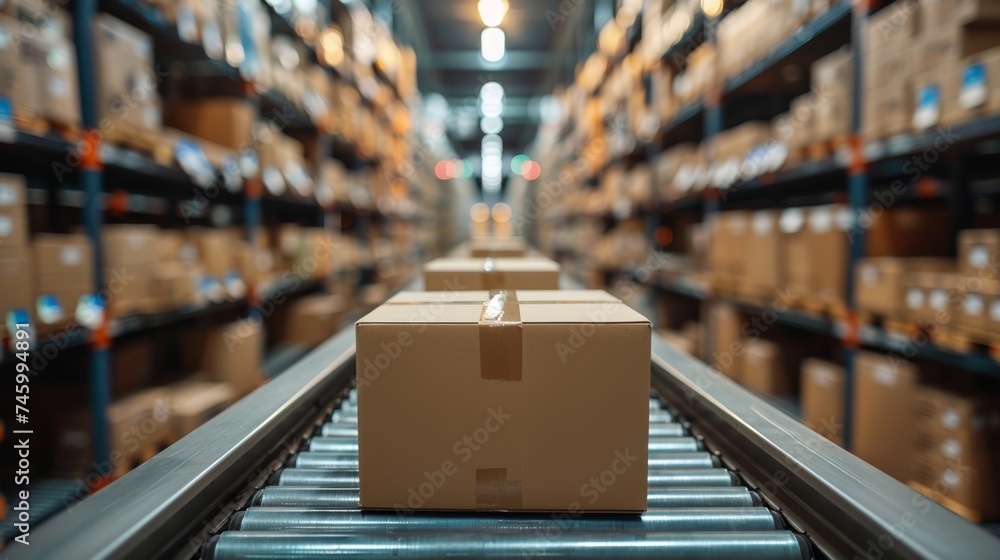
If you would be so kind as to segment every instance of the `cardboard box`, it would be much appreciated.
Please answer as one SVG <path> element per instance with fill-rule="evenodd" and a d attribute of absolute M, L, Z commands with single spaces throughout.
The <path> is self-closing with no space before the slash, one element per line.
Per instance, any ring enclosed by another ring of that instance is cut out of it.
<path fill-rule="evenodd" d="M 107 14 L 97 14 L 93 24 L 93 35 L 97 91 L 96 107 L 99 119 L 108 125 L 124 123 L 148 130 L 158 130 L 162 123 L 162 106 L 158 90 L 160 78 L 154 70 L 152 36 Z"/>
<path fill-rule="evenodd" d="M 744 340 L 745 351 L 741 359 L 740 371 L 742 384 L 758 393 L 781 396 L 792 395 L 794 388 L 794 381 L 785 369 L 781 347 L 777 343 L 761 339 L 753 341 Z"/>
<path fill-rule="evenodd" d="M 27 310 L 30 318 L 34 316 L 34 287 L 32 279 L 30 255 L 25 248 L 15 247 L 13 248 L 0 248 L 0 284 L 3 288 L 0 292 L 0 313 L 3 317 L 7 317 L 7 312 L 15 308 Z"/>
<path fill-rule="evenodd" d="M 222 280 L 229 272 L 234 270 L 233 249 L 234 241 L 229 230 L 203 228 L 205 229 L 189 230 L 187 233 L 197 246 L 201 266 L 207 275 Z"/>
<path fill-rule="evenodd" d="M 962 509 L 972 509 L 979 520 L 1000 515 L 1000 487 L 994 478 L 998 457 L 995 450 L 1000 426 L 1000 404 L 996 397 L 983 396 L 975 397 L 952 393 L 929 387 L 919 387 L 915 392 L 913 413 L 915 466 L 913 479 L 942 494 L 934 498 L 948 506 L 954 501 L 965 507 L 954 509 L 961 514 L 966 514 Z"/>
<path fill-rule="evenodd" d="M 26 192 L 24 177 L 19 175 L 0 174 L 0 249 L 5 249 L 26 246 L 28 241 L 28 228 Z"/>
<path fill-rule="evenodd" d="M 240 397 L 250 392 L 260 384 L 261 378 L 260 373 L 263 360 L 264 344 L 264 334 L 262 326 L 257 322 L 249 320 L 239 320 L 213 329 L 206 332 L 191 332 L 185 340 L 186 359 L 190 368 L 203 372 L 205 380 L 228 382 Z"/>
<path fill-rule="evenodd" d="M 988 280 L 967 279 L 961 278 L 958 285 L 966 290 L 962 308 L 958 315 L 958 325 L 977 331 L 991 333 L 1000 332 L 1000 281 Z"/>
<path fill-rule="evenodd" d="M 953 99 L 943 98 L 942 125 L 950 125 L 987 117 L 1000 113 L 1000 47 L 990 49 L 962 60 L 952 74 L 945 78 L 951 82 L 944 89 L 953 92 L 957 97 Z"/>
<path fill-rule="evenodd" d="M 312 347 L 321 343 L 338 331 L 348 307 L 348 303 L 344 296 L 317 294 L 292 301 L 282 308 L 275 327 L 277 340 L 282 344 Z"/>
<path fill-rule="evenodd" d="M 361 508 L 387 509 L 564 511 L 577 505 L 583 511 L 638 512 L 646 510 L 650 321 L 621 303 L 541 303 L 512 307 L 498 294 L 489 304 L 419 305 L 383 305 L 357 323 L 357 335 Z M 594 475 L 615 468 L 617 481 L 603 493 L 585 489 Z"/>
<path fill-rule="evenodd" d="M 742 341 L 741 329 L 743 322 L 742 318 L 734 306 L 725 302 L 714 302 L 709 308 L 709 329 L 711 333 L 710 339 L 712 347 L 711 354 L 711 362 L 713 367 L 724 374 L 738 381 L 742 380 L 740 356 L 746 351 Z"/>
<path fill-rule="evenodd" d="M 748 235 L 750 229 L 751 213 L 743 211 L 731 211 L 718 214 L 711 224 L 711 233 L 709 241 L 709 267 L 712 272 L 731 278 L 741 276 L 746 272 Z"/>
<path fill-rule="evenodd" d="M 502 289 L 515 290 L 558 290 L 559 265 L 555 262 L 541 257 L 531 258 L 504 258 L 488 259 L 466 258 L 443 258 L 434 260 L 424 265 L 424 288 L 429 291 L 449 291 Z"/>
<path fill-rule="evenodd" d="M 768 294 L 784 286 L 782 274 L 784 268 L 781 259 L 783 255 L 781 243 L 782 238 L 779 226 L 780 210 L 762 210 L 753 213 L 747 240 L 745 285 L 751 288 L 754 296 Z"/>
<path fill-rule="evenodd" d="M 109 461 L 119 472 L 123 472 L 140 462 L 142 457 L 157 451 L 172 439 L 171 404 L 169 391 L 164 388 L 152 388 L 112 402 L 107 409 L 109 454 Z M 77 409 L 66 414 L 66 419 L 59 424 L 60 431 L 56 436 L 54 455 L 57 467 L 66 471 L 92 470 L 91 413 L 89 409 Z"/>
<path fill-rule="evenodd" d="M 817 139 L 823 140 L 849 134 L 851 125 L 853 89 L 853 56 L 851 50 L 845 47 L 818 60 L 812 66 L 812 89 L 820 101 L 816 109 L 816 119 L 815 132 Z"/>
<path fill-rule="evenodd" d="M 0 90 L 0 96 L 7 98 L 11 103 L 14 114 L 21 116 L 35 114 L 40 108 L 37 91 L 36 68 L 22 59 L 21 36 L 21 24 L 15 19 L 0 15 L 0 37 L 6 40 L 0 42 Z"/>
<path fill-rule="evenodd" d="M 172 427 L 175 437 L 180 438 L 190 433 L 232 404 L 237 398 L 235 391 L 228 383 L 187 381 L 175 384 L 169 387 L 170 395 Z"/>
<path fill-rule="evenodd" d="M 872 57 L 877 60 L 901 51 L 901 47 L 912 43 L 920 32 L 922 22 L 920 6 L 916 0 L 900 0 L 871 15 L 866 21 L 865 42 L 866 55 Z"/>
<path fill-rule="evenodd" d="M 570 303 L 615 303 L 621 300 L 603 290 L 504 290 L 509 300 L 520 304 L 561 302 Z M 386 300 L 385 304 L 451 304 L 455 303 L 470 304 L 481 304 L 489 301 L 497 291 L 481 290 L 443 292 L 437 291 L 425 292 L 401 291 Z"/>
<path fill-rule="evenodd" d="M 147 225 L 104 225 L 102 229 L 102 237 L 104 264 L 107 268 L 147 266 L 156 263 L 159 254 L 158 247 L 158 230 L 155 226 Z"/>
<path fill-rule="evenodd" d="M 918 321 L 927 321 L 937 324 L 949 325 L 958 321 L 960 316 L 964 313 L 964 291 L 958 291 L 958 276 L 953 272 L 916 271 L 907 273 L 905 278 L 906 282 L 906 311 L 909 318 Z"/>
<path fill-rule="evenodd" d="M 845 422 L 844 389 L 844 371 L 842 367 L 829 362 L 813 358 L 809 358 L 803 361 L 801 369 L 801 406 L 803 423 L 810 428 L 838 445 L 842 445 L 842 432 Z"/>
<path fill-rule="evenodd" d="M 1000 258 L 1000 229 L 972 229 L 960 231 L 958 235 L 958 268 L 961 275 L 968 277 L 975 277 L 985 279 L 995 279 L 996 271 L 994 267 Z"/>
<path fill-rule="evenodd" d="M 41 291 L 69 287 L 85 287 L 93 291 L 93 257 L 91 245 L 88 237 L 82 234 L 59 235 L 53 234 L 41 234 L 36 236 L 31 245 L 35 276 L 38 287 Z"/>
<path fill-rule="evenodd" d="M 169 107 L 166 112 L 165 124 L 226 147 L 239 150 L 253 145 L 252 127 L 258 116 L 258 111 L 250 102 L 240 98 L 207 98 L 198 100 L 181 102 Z"/>
<path fill-rule="evenodd" d="M 879 257 L 860 260 L 856 266 L 855 273 L 856 307 L 861 311 L 886 318 L 902 318 L 908 315 L 906 298 L 907 288 L 907 274 L 911 272 L 926 271 L 954 271 L 955 263 L 951 259 Z"/>
<path fill-rule="evenodd" d="M 870 464 L 901 481 L 907 481 L 912 474 L 911 451 L 912 427 L 905 419 L 912 416 L 913 392 L 917 382 L 917 370 L 912 363 L 889 359 L 885 356 L 868 352 L 857 352 L 855 360 L 856 381 L 854 393 L 853 436 L 853 453 Z"/>
<path fill-rule="evenodd" d="M 163 310 L 179 308 L 194 304 L 197 299 L 197 285 L 201 275 L 200 269 L 177 262 L 164 262 L 154 265 L 151 269 L 150 276 L 149 295 L 156 297 L 159 301 L 159 308 Z"/>
<path fill-rule="evenodd" d="M 527 249 L 527 245 L 524 239 L 520 237 L 474 237 L 470 240 L 469 251 L 470 257 L 517 257 L 524 256 Z"/>
<path fill-rule="evenodd" d="M 79 126 L 80 118 L 79 86 L 77 78 L 77 70 L 75 49 L 73 43 L 65 37 L 22 33 L 20 42 L 21 62 L 31 67 L 27 75 L 36 82 L 30 87 L 31 94 L 37 96 L 33 105 L 38 116 L 69 126 Z"/>
<path fill-rule="evenodd" d="M 36 28 L 33 32 L 47 37 L 66 38 L 71 38 L 72 30 L 72 20 L 70 14 L 60 7 L 66 5 L 43 0 L 6 0 L 0 4 L 0 12 L 16 18 L 26 24 L 30 24 Z"/>
<path fill-rule="evenodd" d="M 943 28 L 974 23 L 980 23 L 984 24 L 1000 21 L 1000 6 L 994 0 L 920 0 L 920 8 L 924 17 L 924 21 L 928 27 L 939 27 Z"/>

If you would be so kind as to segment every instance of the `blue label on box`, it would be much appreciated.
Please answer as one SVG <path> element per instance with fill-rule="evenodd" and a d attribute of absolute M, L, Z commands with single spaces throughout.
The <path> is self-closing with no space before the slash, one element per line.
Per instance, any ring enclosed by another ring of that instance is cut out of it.
<path fill-rule="evenodd" d="M 95 329 L 100 325 L 103 320 L 104 314 L 104 307 L 102 299 L 98 296 L 93 294 L 86 294 L 79 298 L 75 314 L 75 319 L 80 325 L 90 329 Z"/>
<path fill-rule="evenodd" d="M 38 297 L 36 301 L 36 309 L 40 322 L 44 324 L 51 324 L 60 321 L 64 316 L 64 311 L 57 297 L 50 294 L 45 294 Z"/>
<path fill-rule="evenodd" d="M 982 105 L 986 103 L 988 94 L 987 78 L 985 65 L 981 63 L 974 63 L 965 67 L 963 71 L 961 89 L 959 96 L 959 105 L 964 109 L 971 109 Z"/>

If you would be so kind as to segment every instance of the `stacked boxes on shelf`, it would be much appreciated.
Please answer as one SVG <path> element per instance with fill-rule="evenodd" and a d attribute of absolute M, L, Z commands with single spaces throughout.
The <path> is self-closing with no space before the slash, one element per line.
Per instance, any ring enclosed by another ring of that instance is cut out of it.
<path fill-rule="evenodd" d="M 31 255 L 28 246 L 28 225 L 26 191 L 23 176 L 0 174 L 0 279 L 4 288 L 0 293 L 0 313 L 7 317 L 9 312 L 16 309 L 22 310 L 26 319 L 34 316 L 33 296 L 35 288 L 32 282 L 31 263 Z M 6 321 L 2 328 L 6 332 Z"/>

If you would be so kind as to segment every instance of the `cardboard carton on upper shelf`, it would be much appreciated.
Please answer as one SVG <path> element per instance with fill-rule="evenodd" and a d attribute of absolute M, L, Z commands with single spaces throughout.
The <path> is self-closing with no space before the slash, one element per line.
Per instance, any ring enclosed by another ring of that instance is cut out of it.
<path fill-rule="evenodd" d="M 853 56 L 849 47 L 845 47 L 818 60 L 812 66 L 812 88 L 821 102 L 817 105 L 815 115 L 815 135 L 818 140 L 825 140 L 850 134 L 851 118 L 853 107 Z"/>
<path fill-rule="evenodd" d="M 153 41 L 150 35 L 118 19 L 106 14 L 99 14 L 94 21 L 93 37 L 96 59 L 97 109 L 98 117 L 107 127 L 122 123 L 142 129 L 154 131 L 160 128 L 162 121 L 162 108 L 158 89 L 161 78 L 156 73 L 153 62 Z"/>
<path fill-rule="evenodd" d="M 920 0 L 920 8 L 926 28 L 947 28 L 972 24 L 986 25 L 1000 21 L 1000 6 L 994 0 Z"/>
<path fill-rule="evenodd" d="M 745 285 L 754 296 L 762 294 L 772 293 L 784 285 L 782 274 L 783 267 L 781 262 L 782 254 L 782 238 L 779 226 L 780 210 L 761 210 L 753 213 L 750 219 L 749 234 L 747 238 Z"/>
<path fill-rule="evenodd" d="M 557 292 L 552 303 L 517 304 L 498 294 L 488 303 L 440 305 L 383 305 L 357 323 L 359 426 L 361 507 L 387 509 L 564 511 L 569 503 L 584 511 L 639 512 L 646 510 L 649 369 L 650 323 L 623 303 L 559 303 Z M 620 473 L 603 494 L 592 490 L 587 480 L 610 467 Z M 414 491 L 427 481 L 427 472 L 447 480 L 430 495 Z M 472 447 L 462 442 L 474 437 L 486 442 Z"/>
<path fill-rule="evenodd" d="M 41 117 L 67 128 L 79 127 L 80 118 L 79 95 L 75 47 L 70 40 L 61 36 L 47 36 L 39 34 L 22 33 L 19 45 L 22 64 L 26 66 L 26 75 L 35 82 L 30 89 L 30 93 L 35 96 L 36 101 L 32 102 L 36 116 Z"/>
<path fill-rule="evenodd" d="M 989 333 L 991 338 L 995 338 L 995 334 L 1000 332 L 1000 281 L 995 280 L 960 278 L 957 283 L 964 288 L 964 299 L 961 309 L 958 313 L 958 324 L 977 333 Z"/>
<path fill-rule="evenodd" d="M 24 24 L 29 24 L 35 28 L 32 32 L 48 37 L 65 38 L 70 40 L 72 33 L 72 17 L 64 8 L 65 4 L 43 0 L 6 0 L 0 4 L 0 13 L 16 18 Z"/>
<path fill-rule="evenodd" d="M 496 289 L 540 289 L 545 290 L 558 288 L 559 265 L 553 261 L 539 256 L 529 258 L 504 258 L 488 259 L 466 258 L 443 258 L 434 260 L 424 265 L 424 279 L 425 289 L 432 291 L 442 291 Z"/>
<path fill-rule="evenodd" d="M 29 318 L 34 317 L 34 292 L 35 288 L 32 281 L 30 254 L 25 247 L 14 247 L 10 248 L 0 247 L 0 284 L 3 288 L 0 292 L 0 314 L 6 318 L 8 312 L 14 309 L 24 310 Z M 6 329 L 6 319 L 2 328 Z"/>
<path fill-rule="evenodd" d="M 238 397 L 229 383 L 217 382 L 186 381 L 169 386 L 170 395 L 172 427 L 175 437 L 180 438 L 193 431 L 232 404 Z"/>
<path fill-rule="evenodd" d="M 915 41 L 921 31 L 923 23 L 921 9 L 918 0 L 900 0 L 873 14 L 865 21 L 865 38 L 866 56 L 878 61 L 888 56 L 902 52 Z"/>
<path fill-rule="evenodd" d="M 248 101 L 241 98 L 206 98 L 197 100 L 184 101 L 168 106 L 165 112 L 165 124 L 226 147 L 237 150 L 255 146 L 255 140 L 252 134 L 253 126 L 258 117 L 258 110 Z"/>
<path fill-rule="evenodd" d="M 1000 47 L 996 47 L 963 59 L 946 79 L 951 82 L 950 92 L 957 97 L 950 100 L 942 95 L 942 125 L 947 126 L 971 121 L 975 119 L 988 117 L 1000 113 Z M 950 90 L 946 85 L 942 90 Z"/>
<path fill-rule="evenodd" d="M 188 237 L 197 245 L 200 258 L 200 264 L 206 274 L 221 281 L 230 272 L 234 270 L 233 249 L 233 237 L 231 231 L 222 229 L 206 228 L 186 231 Z"/>
<path fill-rule="evenodd" d="M 26 192 L 24 177 L 19 175 L 0 174 L 0 249 L 6 249 L 26 246 L 28 239 L 28 226 Z"/>
<path fill-rule="evenodd" d="M 128 267 L 142 267 L 150 265 L 156 262 L 159 253 L 157 249 L 158 230 L 155 226 L 147 225 L 104 225 L 102 229 L 102 243 L 104 251 L 104 265 L 109 268 Z"/>
<path fill-rule="evenodd" d="M 919 271 L 936 271 L 940 272 L 953 271 L 955 264 L 953 260 L 942 258 L 917 258 L 880 257 L 860 260 L 856 265 L 855 271 L 856 303 L 858 310 L 887 318 L 901 318 L 908 315 L 906 297 L 907 273 Z"/>
<path fill-rule="evenodd" d="M 997 276 L 1000 272 L 996 270 L 996 264 L 1000 258 L 1000 229 L 969 229 L 960 231 L 958 237 L 958 268 L 961 275 L 971 278 L 990 279 L 1000 279 Z"/>
<path fill-rule="evenodd" d="M 964 286 L 959 286 L 959 278 L 954 272 L 914 271 L 905 275 L 905 294 L 906 312 L 910 319 L 936 325 L 953 325 L 959 323 L 964 312 L 964 303 L 965 293 Z"/>
<path fill-rule="evenodd" d="M 53 234 L 38 234 L 31 243 L 36 282 L 41 290 L 71 286 L 80 286 L 93 288 L 93 256 L 90 242 L 87 236 L 80 234 L 59 235 Z"/>
<path fill-rule="evenodd" d="M 803 360 L 801 371 L 801 400 L 803 423 L 810 428 L 838 445 L 842 445 L 842 432 L 844 424 L 844 371 L 842 367 L 829 362 L 813 358 Z"/>
<path fill-rule="evenodd" d="M 913 393 L 918 380 L 918 372 L 913 363 L 890 359 L 886 356 L 868 352 L 858 352 L 855 358 L 856 385 L 854 391 L 854 410 L 852 424 L 855 428 L 853 436 L 852 453 L 900 481 L 907 481 L 912 475 L 911 441 L 912 425 L 904 419 L 911 418 Z"/>
<path fill-rule="evenodd" d="M 488 237 L 473 237 L 470 241 L 469 249 L 471 257 L 517 257 L 524 256 L 527 249 L 527 245 L 524 239 L 520 237 L 507 237 L 492 236 Z"/>

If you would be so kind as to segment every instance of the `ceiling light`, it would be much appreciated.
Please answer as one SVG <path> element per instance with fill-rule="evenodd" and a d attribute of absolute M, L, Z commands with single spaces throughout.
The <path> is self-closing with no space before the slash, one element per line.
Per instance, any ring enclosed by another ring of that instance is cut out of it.
<path fill-rule="evenodd" d="M 494 117 L 483 117 L 480 122 L 481 131 L 485 134 L 497 134 L 503 130 L 503 122 L 502 117 L 496 116 Z"/>
<path fill-rule="evenodd" d="M 478 3 L 478 9 L 484 24 L 489 27 L 496 27 L 501 23 L 509 7 L 507 0 L 480 0 Z"/>
<path fill-rule="evenodd" d="M 498 62 L 505 56 L 505 35 L 502 29 L 492 27 L 483 30 L 481 36 L 481 50 L 483 58 L 489 62 Z"/>
<path fill-rule="evenodd" d="M 722 13 L 724 0 L 701 0 L 701 8 L 705 15 L 711 18 L 717 17 Z"/>

